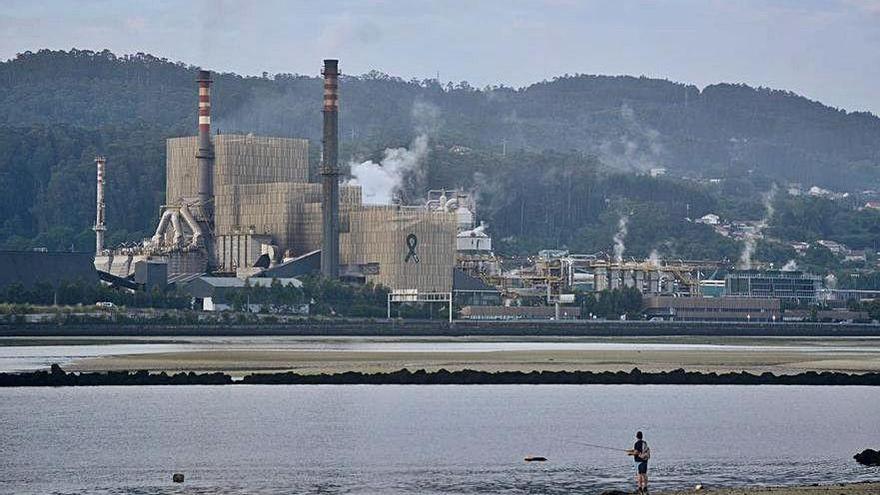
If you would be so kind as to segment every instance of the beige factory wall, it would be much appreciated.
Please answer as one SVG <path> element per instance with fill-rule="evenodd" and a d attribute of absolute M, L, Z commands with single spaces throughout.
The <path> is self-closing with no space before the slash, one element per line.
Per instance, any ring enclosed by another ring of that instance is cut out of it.
<path fill-rule="evenodd" d="M 197 137 L 181 137 L 179 138 L 171 138 L 166 140 L 166 204 L 178 204 L 181 197 L 196 197 L 198 187 L 197 162 L 195 155 L 197 151 Z"/>
<path fill-rule="evenodd" d="M 450 292 L 452 288 L 452 273 L 455 260 L 455 240 L 457 231 L 455 215 L 451 213 L 370 206 L 350 213 L 350 231 L 340 237 L 341 263 L 347 264 L 379 263 L 379 274 L 368 276 L 368 280 L 395 289 L 417 289 L 421 292 Z M 410 250 L 406 241 L 408 234 L 414 234 L 418 240 L 415 250 L 420 262 L 406 259 Z"/>
<path fill-rule="evenodd" d="M 321 248 L 322 240 L 322 206 L 320 202 L 314 202 L 296 205 L 291 215 L 292 222 L 290 233 L 289 243 L 285 249 L 289 249 L 295 255 L 301 255 Z M 360 186 L 352 186 L 342 185 L 339 190 L 340 212 L 340 232 L 343 236 L 349 229 L 351 212 L 362 208 L 362 191 Z M 319 185 L 318 190 L 319 199 L 321 195 L 321 189 Z"/>
<path fill-rule="evenodd" d="M 288 250 L 297 256 L 320 248 L 322 231 L 321 224 L 321 184 L 314 184 L 285 182 L 281 183 L 237 185 L 228 185 L 216 188 L 215 205 L 215 233 L 220 236 L 248 232 L 270 235 L 283 253 Z M 360 186 L 341 186 L 340 191 L 340 223 L 344 232 L 348 224 L 347 213 L 353 209 L 359 208 L 362 194 Z"/>
<path fill-rule="evenodd" d="M 215 152 L 214 173 L 214 184 L 215 194 L 225 185 L 273 183 L 277 182 L 304 183 L 308 182 L 308 140 L 300 139 L 237 135 L 230 134 L 213 136 Z M 197 192 L 197 136 L 167 139 L 166 144 L 167 159 L 166 164 L 166 203 L 171 204 L 177 203 L 181 198 L 195 196 Z"/>

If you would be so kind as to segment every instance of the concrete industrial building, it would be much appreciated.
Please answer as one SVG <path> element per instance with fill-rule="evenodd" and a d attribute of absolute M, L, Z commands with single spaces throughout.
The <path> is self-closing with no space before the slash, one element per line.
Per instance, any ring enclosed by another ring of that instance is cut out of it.
<path fill-rule="evenodd" d="M 122 277 L 130 276 L 139 261 L 166 261 L 169 278 L 189 273 L 218 273 L 251 277 L 286 260 L 319 253 L 321 274 L 384 285 L 391 289 L 451 293 L 456 252 L 457 216 L 455 208 L 363 205 L 360 186 L 340 185 L 337 165 L 338 61 L 324 60 L 324 123 L 321 182 L 309 182 L 309 141 L 302 139 L 232 134 L 210 135 L 210 72 L 199 71 L 199 136 L 167 139 L 166 200 L 155 235 L 141 247 L 98 252 L 94 263 L 98 269 Z M 99 188 L 103 187 L 103 170 L 99 170 Z"/>

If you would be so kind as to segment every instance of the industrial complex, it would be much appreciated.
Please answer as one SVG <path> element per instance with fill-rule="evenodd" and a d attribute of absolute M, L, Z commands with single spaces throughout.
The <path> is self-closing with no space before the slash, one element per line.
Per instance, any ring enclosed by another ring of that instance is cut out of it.
<path fill-rule="evenodd" d="M 621 255 L 577 254 L 562 250 L 543 250 L 528 258 L 503 259 L 495 254 L 488 228 L 478 221 L 477 203 L 472 193 L 455 189 L 429 190 L 420 204 L 364 204 L 360 186 L 341 181 L 338 165 L 338 127 L 340 104 L 338 60 L 327 59 L 323 67 L 323 136 L 319 169 L 310 171 L 308 139 L 211 133 L 211 72 L 202 70 L 197 76 L 198 135 L 167 139 L 165 204 L 161 206 L 153 235 L 134 247 L 114 248 L 105 247 L 105 208 L 106 158 L 95 158 L 97 172 L 94 273 L 107 283 L 130 290 L 159 289 L 172 285 L 192 295 L 195 310 L 229 310 L 229 300 L 243 287 L 268 287 L 275 279 L 300 288 L 298 277 L 316 274 L 354 284 L 372 284 L 388 288 L 388 317 L 396 304 L 439 304 L 452 320 L 455 308 L 461 318 L 488 320 L 597 318 L 579 305 L 578 295 L 618 290 L 636 291 L 643 297 L 644 317 L 654 320 L 783 321 L 785 308 L 879 296 L 872 293 L 853 294 L 824 288 L 822 278 L 798 271 L 735 270 L 726 262 L 700 260 L 624 259 Z M 308 314 L 308 305 L 295 309 L 298 314 Z M 74 271 L 83 273 L 81 255 Z M 56 270 L 56 278 L 64 276 L 64 269 Z M 27 282 L 23 274 L 14 282 Z"/>
<path fill-rule="evenodd" d="M 154 235 L 137 248 L 105 250 L 99 240 L 95 263 L 98 270 L 123 278 L 131 277 L 138 263 L 166 263 L 169 283 L 205 274 L 243 278 L 259 277 L 267 269 L 301 272 L 318 258 L 321 275 L 357 282 L 371 282 L 399 291 L 415 291 L 420 294 L 451 293 L 458 227 L 456 201 L 413 206 L 399 205 L 363 205 L 359 186 L 341 186 L 337 164 L 339 93 L 337 60 L 324 60 L 323 141 L 319 183 L 309 181 L 308 140 L 300 139 L 211 133 L 211 74 L 202 70 L 198 76 L 199 136 L 174 138 L 167 140 L 166 200 Z M 103 234 L 103 162 L 99 162 L 97 235 Z"/>

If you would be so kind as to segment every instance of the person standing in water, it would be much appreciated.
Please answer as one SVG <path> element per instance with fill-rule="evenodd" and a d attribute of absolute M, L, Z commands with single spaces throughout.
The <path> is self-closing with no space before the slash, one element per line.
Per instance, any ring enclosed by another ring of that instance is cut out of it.
<path fill-rule="evenodd" d="M 648 495 L 648 491 L 647 464 L 650 457 L 650 450 L 647 444 L 643 439 L 643 433 L 639 430 L 636 434 L 636 440 L 633 449 L 627 451 L 627 455 L 632 455 L 636 464 L 637 470 L 636 479 L 638 488 L 637 493 L 641 495 Z"/>

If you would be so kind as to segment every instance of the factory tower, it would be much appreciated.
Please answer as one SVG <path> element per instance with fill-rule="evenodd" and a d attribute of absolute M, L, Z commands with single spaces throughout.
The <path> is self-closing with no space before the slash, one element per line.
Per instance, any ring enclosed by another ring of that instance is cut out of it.
<path fill-rule="evenodd" d="M 322 231 L 321 272 L 325 277 L 338 278 L 339 274 L 339 173 L 337 165 L 338 141 L 338 60 L 325 58 L 322 73 L 324 77 L 322 161 Z"/>
<path fill-rule="evenodd" d="M 105 165 L 106 161 L 103 156 L 97 156 L 95 160 L 97 170 L 96 201 L 96 221 L 93 228 L 96 236 L 96 255 L 100 255 L 104 249 L 104 238 L 106 229 L 105 216 L 105 193 L 104 189 L 105 183 Z"/>

